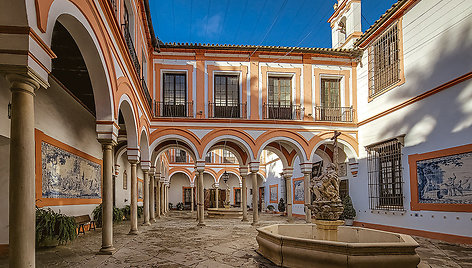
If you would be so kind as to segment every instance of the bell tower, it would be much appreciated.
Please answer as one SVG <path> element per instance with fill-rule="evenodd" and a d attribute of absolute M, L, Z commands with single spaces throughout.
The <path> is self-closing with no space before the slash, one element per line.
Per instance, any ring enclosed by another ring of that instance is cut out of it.
<path fill-rule="evenodd" d="M 361 0 L 337 0 L 337 3 L 334 4 L 334 11 L 333 15 L 329 18 L 328 23 L 329 21 L 332 31 L 332 48 L 352 48 L 355 41 L 362 35 L 361 26 Z"/>

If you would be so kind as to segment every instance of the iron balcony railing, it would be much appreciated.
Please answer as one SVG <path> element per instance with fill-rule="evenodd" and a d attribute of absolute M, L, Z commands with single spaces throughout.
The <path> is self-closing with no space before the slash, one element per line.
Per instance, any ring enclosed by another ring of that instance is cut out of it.
<path fill-rule="evenodd" d="M 147 85 L 147 84 L 144 78 L 141 79 L 142 85 L 142 86 L 146 99 L 146 100 L 148 104 L 150 109 L 152 109 L 152 99 L 149 92 Z"/>
<path fill-rule="evenodd" d="M 129 25 L 127 24 L 123 24 L 125 41 L 128 47 L 128 49 L 130 53 L 131 59 L 135 67 L 135 68 L 139 78 L 141 73 L 141 68 L 136 52 L 131 35 L 129 29 Z"/>
<path fill-rule="evenodd" d="M 246 103 L 241 103 L 234 105 L 226 105 L 214 103 L 209 103 L 209 118 L 246 118 L 247 116 L 247 112 Z"/>
<path fill-rule="evenodd" d="M 300 105 L 294 105 L 290 104 L 286 105 L 282 104 L 272 104 L 264 103 L 263 108 L 263 118 L 266 119 L 275 119 L 296 120 L 300 120 L 301 118 L 301 113 L 302 109 Z"/>
<path fill-rule="evenodd" d="M 115 14 L 116 16 L 117 12 L 117 4 L 116 2 L 118 1 L 114 0 L 109 0 L 110 3 L 112 7 Z"/>
<path fill-rule="evenodd" d="M 343 122 L 353 122 L 353 111 L 352 107 L 331 107 L 315 106 L 315 121 L 322 121 Z"/>
<path fill-rule="evenodd" d="M 161 102 L 155 101 L 155 108 L 154 113 L 155 117 L 193 117 L 193 102 L 177 102 L 179 103 L 171 102 Z"/>

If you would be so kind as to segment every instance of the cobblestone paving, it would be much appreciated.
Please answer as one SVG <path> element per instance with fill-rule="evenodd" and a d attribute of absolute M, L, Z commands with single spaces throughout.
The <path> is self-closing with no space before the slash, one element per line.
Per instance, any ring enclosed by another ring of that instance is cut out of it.
<path fill-rule="evenodd" d="M 101 243 L 101 235 L 100 230 L 88 232 L 80 236 L 72 243 L 54 248 L 37 250 L 36 261 L 37 267 L 79 267 L 83 268 L 102 267 L 215 267 L 277 267 L 256 253 L 257 243 L 255 239 L 257 232 L 249 223 L 244 223 L 236 219 L 206 219 L 206 227 L 197 227 L 195 220 L 189 212 L 172 212 L 167 216 L 159 220 L 151 226 L 139 226 L 140 232 L 137 236 L 127 235 L 129 228 L 129 222 L 125 222 L 115 225 L 114 238 L 116 253 L 111 256 L 96 255 Z M 451 267 L 472 267 L 472 246 L 452 244 L 423 238 L 414 237 L 422 246 L 417 250 L 422 259 L 419 268 L 430 267 L 446 268 Z M 264 214 L 261 217 L 261 225 L 268 225 L 278 223 L 285 223 L 285 218 L 278 215 Z M 0 267 L 8 267 L 8 260 L 4 258 L 0 260 Z M 303 223 L 304 221 L 297 219 L 295 223 Z"/>

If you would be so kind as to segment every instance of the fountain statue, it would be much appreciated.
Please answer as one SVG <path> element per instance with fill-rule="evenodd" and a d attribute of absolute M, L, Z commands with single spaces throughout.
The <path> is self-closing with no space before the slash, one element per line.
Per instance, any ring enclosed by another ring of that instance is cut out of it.
<path fill-rule="evenodd" d="M 337 173 L 335 164 L 331 163 L 328 166 L 325 172 L 321 176 L 317 177 L 311 179 L 311 184 L 310 186 L 311 190 L 316 197 L 312 204 L 312 205 L 308 207 L 312 210 L 313 214 L 317 220 L 338 220 L 343 211 L 343 207 L 342 202 L 340 198 L 339 191 L 339 178 Z"/>
<path fill-rule="evenodd" d="M 226 185 L 226 189 L 225 194 L 226 192 L 226 197 L 224 203 L 224 207 L 228 209 L 229 207 L 230 209 L 230 189 L 228 185 Z"/>

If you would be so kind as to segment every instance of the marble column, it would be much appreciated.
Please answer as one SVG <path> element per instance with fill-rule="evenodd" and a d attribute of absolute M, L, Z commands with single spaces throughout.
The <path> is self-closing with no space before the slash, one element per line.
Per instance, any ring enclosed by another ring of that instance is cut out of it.
<path fill-rule="evenodd" d="M 34 100 L 35 92 L 39 87 L 39 83 L 29 77 L 15 74 L 8 74 L 6 78 L 10 82 L 11 98 L 10 172 L 9 177 L 9 261 L 10 267 L 35 267 L 35 149 L 34 116 Z"/>
<path fill-rule="evenodd" d="M 134 235 L 138 234 L 138 225 L 137 204 L 137 165 L 138 161 L 136 160 L 128 160 L 131 165 L 131 196 L 130 201 L 131 199 L 130 210 L 130 225 L 131 223 L 129 234 L 133 234 Z"/>
<path fill-rule="evenodd" d="M 149 207 L 150 215 L 150 221 L 153 222 L 151 223 L 156 222 L 155 217 L 155 179 L 154 168 L 151 168 L 150 179 L 150 195 L 149 193 L 150 199 Z"/>
<path fill-rule="evenodd" d="M 155 197 L 156 203 L 156 218 L 158 218 L 159 219 L 161 215 L 161 203 L 160 198 L 161 200 L 160 187 L 160 173 L 156 173 L 155 179 L 156 183 Z"/>
<path fill-rule="evenodd" d="M 149 219 L 150 221 L 150 209 L 149 211 L 150 200 L 149 191 L 150 193 L 149 186 L 150 188 L 149 181 L 149 170 L 145 169 L 143 169 L 144 181 L 143 208 L 144 220 L 143 225 L 147 225 L 147 226 L 151 225 Z"/>
<path fill-rule="evenodd" d="M 103 184 L 102 207 L 102 245 L 99 254 L 110 255 L 114 253 L 115 249 L 113 245 L 113 190 L 112 176 L 113 154 L 113 150 L 114 142 L 110 140 L 111 141 L 101 141 L 102 145 L 103 155 Z"/>
<path fill-rule="evenodd" d="M 284 169 L 283 176 L 285 180 L 286 188 L 286 205 L 287 217 L 287 221 L 292 222 L 293 222 L 292 205 L 293 201 L 292 194 L 292 180 L 291 182 L 292 176 L 292 170 L 290 170 Z"/>
<path fill-rule="evenodd" d="M 241 175 L 242 185 L 242 206 L 243 216 L 242 220 L 243 222 L 247 222 L 248 221 L 247 214 L 247 174 L 243 174 Z"/>
<path fill-rule="evenodd" d="M 200 218 L 200 210 L 198 205 L 199 201 L 199 190 L 200 186 L 199 188 L 198 175 L 200 173 L 196 172 L 196 177 L 194 178 L 194 182 L 196 189 L 196 204 L 197 216 L 196 221 L 199 222 Z"/>
<path fill-rule="evenodd" d="M 311 204 L 311 200 L 310 183 L 311 173 L 311 169 L 309 170 L 305 170 L 303 171 L 304 177 L 304 185 L 305 205 L 305 215 L 306 223 L 312 223 L 311 216 L 311 211 L 307 206 Z"/>
<path fill-rule="evenodd" d="M 219 185 L 217 182 L 215 185 L 215 197 L 216 207 L 218 210 L 219 206 Z"/>
<path fill-rule="evenodd" d="M 195 211 L 194 210 L 194 185 L 191 185 L 191 190 L 190 188 L 191 192 L 191 212 Z"/>
<path fill-rule="evenodd" d="M 165 216 L 165 188 L 164 190 L 165 186 L 163 180 L 163 178 L 162 178 L 160 190 L 161 194 L 161 199 L 160 197 L 161 205 L 161 215 L 164 216 Z"/>
<path fill-rule="evenodd" d="M 169 210 L 168 192 L 168 185 L 169 184 L 165 183 L 165 209 L 166 214 L 168 214 Z"/>
<path fill-rule="evenodd" d="M 199 217 L 198 226 L 204 226 L 204 189 L 203 182 L 204 174 L 203 170 L 200 170 L 198 175 L 199 195 L 198 205 L 199 213 Z"/>
<path fill-rule="evenodd" d="M 250 175 L 252 179 L 252 189 L 253 194 L 252 196 L 253 216 L 253 220 L 252 225 L 258 225 L 259 223 L 258 203 L 259 195 L 259 189 L 257 179 L 257 173 L 252 171 Z"/>

